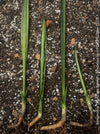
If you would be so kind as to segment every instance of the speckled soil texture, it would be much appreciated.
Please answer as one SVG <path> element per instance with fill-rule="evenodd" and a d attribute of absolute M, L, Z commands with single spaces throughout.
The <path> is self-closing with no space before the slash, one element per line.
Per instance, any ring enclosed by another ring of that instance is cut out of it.
<path fill-rule="evenodd" d="M 96 23 L 96 19 L 100 13 L 100 4 L 98 0 L 67 0 L 66 19 L 66 85 L 68 88 L 67 101 L 66 99 L 67 106 L 67 110 L 66 123 L 63 127 L 56 130 L 46 131 L 40 131 L 40 127 L 44 125 L 49 125 L 53 124 L 57 122 L 61 119 L 61 58 L 60 53 L 61 49 L 60 40 L 60 0 L 30 0 L 30 23 L 29 46 L 27 66 L 27 87 L 28 91 L 27 106 L 27 110 L 22 124 L 17 130 L 13 129 L 7 130 L 7 124 L 16 123 L 21 106 L 21 97 L 20 92 L 22 88 L 22 59 L 21 55 L 20 34 L 21 13 L 22 7 L 22 0 L 0 0 L 0 134 L 98 134 L 100 130 L 100 126 L 97 122 L 97 87 L 96 79 L 97 74 L 96 70 L 97 66 L 97 57 L 96 59 L 97 52 L 95 40 L 96 40 L 96 32 L 97 28 Z M 49 25 L 47 31 L 48 38 L 47 39 L 47 64 L 46 81 L 44 97 L 43 110 L 43 118 L 34 126 L 30 129 L 28 129 L 27 125 L 37 114 L 39 98 L 39 76 L 40 72 L 39 65 L 40 61 L 39 59 L 41 40 L 41 32 L 43 15 L 50 24 Z M 93 106 L 94 120 L 93 126 L 89 128 L 82 128 L 74 127 L 70 126 L 70 121 L 76 121 L 82 123 L 89 122 L 89 111 L 87 107 L 83 91 L 81 85 L 76 67 L 75 59 L 74 54 L 74 46 L 76 43 L 78 46 L 78 55 L 83 75 L 84 80 L 87 88 L 88 93 L 91 98 L 92 106 Z"/>

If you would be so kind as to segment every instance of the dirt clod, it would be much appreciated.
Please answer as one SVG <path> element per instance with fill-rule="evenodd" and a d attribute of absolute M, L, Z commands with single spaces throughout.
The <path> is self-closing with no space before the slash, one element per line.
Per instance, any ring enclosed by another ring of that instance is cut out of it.
<path fill-rule="evenodd" d="M 34 81 L 37 77 L 37 75 L 33 75 L 35 76 L 32 76 L 31 81 Z"/>
<path fill-rule="evenodd" d="M 55 72 L 57 67 L 57 65 L 53 66 L 50 70 L 51 72 Z"/>
<path fill-rule="evenodd" d="M 35 58 L 38 60 L 40 60 L 40 54 L 36 54 Z"/>
<path fill-rule="evenodd" d="M 84 106 L 84 102 L 83 98 L 80 98 L 80 102 L 82 106 Z"/>
<path fill-rule="evenodd" d="M 75 38 L 72 38 L 71 41 L 70 45 L 73 46 L 75 45 Z"/>
<path fill-rule="evenodd" d="M 46 26 L 49 27 L 49 25 L 53 22 L 51 20 L 47 20 L 46 22 Z"/>
<path fill-rule="evenodd" d="M 57 121 L 57 118 L 55 117 L 54 116 L 53 121 Z"/>
<path fill-rule="evenodd" d="M 58 99 L 56 96 L 51 100 L 55 101 L 59 100 Z"/>
<path fill-rule="evenodd" d="M 95 96 L 95 94 L 93 92 L 91 95 L 91 98 L 94 98 Z"/>

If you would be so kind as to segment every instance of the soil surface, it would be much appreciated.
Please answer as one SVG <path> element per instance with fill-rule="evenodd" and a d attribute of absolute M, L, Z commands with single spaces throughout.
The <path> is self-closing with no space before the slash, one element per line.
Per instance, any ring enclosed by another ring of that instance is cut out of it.
<path fill-rule="evenodd" d="M 30 0 L 30 10 L 29 47 L 27 65 L 27 87 L 28 91 L 27 106 L 27 110 L 23 121 L 21 125 L 18 129 L 12 129 L 8 130 L 7 127 L 8 124 L 16 123 L 20 112 L 21 104 L 21 97 L 20 92 L 22 88 L 22 59 L 21 54 L 20 31 L 21 20 L 22 4 L 22 0 L 0 0 L 0 134 L 100 134 L 100 124 L 97 122 L 100 121 L 100 115 L 97 114 L 97 105 L 99 105 L 97 98 L 97 70 L 96 72 L 97 65 L 96 32 L 98 27 L 96 24 L 96 18 L 100 18 L 100 4 L 98 0 L 67 0 L 66 2 L 67 6 L 66 11 L 66 84 L 68 92 L 66 102 L 67 109 L 66 124 L 61 128 L 55 130 L 45 131 L 40 131 L 41 126 L 54 124 L 61 119 L 61 54 L 60 31 L 60 10 L 61 4 L 60 0 Z M 48 24 L 47 33 L 47 43 L 46 76 L 46 80 L 44 96 L 43 109 L 43 115 L 41 120 L 37 123 L 30 129 L 28 129 L 28 124 L 33 118 L 37 116 L 38 107 L 39 99 L 39 94 L 40 58 L 41 35 L 42 21 L 44 15 Z M 78 57 L 83 76 L 89 96 L 90 96 L 93 109 L 94 119 L 93 126 L 89 128 L 84 128 L 74 127 L 70 125 L 70 121 L 74 121 L 78 122 L 83 123 L 89 122 L 89 112 L 84 95 L 80 81 L 76 66 L 74 52 L 74 44 L 78 45 Z"/>

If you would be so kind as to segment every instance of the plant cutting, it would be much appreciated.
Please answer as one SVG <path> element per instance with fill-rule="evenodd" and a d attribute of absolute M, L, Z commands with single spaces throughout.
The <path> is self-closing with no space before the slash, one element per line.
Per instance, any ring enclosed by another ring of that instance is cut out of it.
<path fill-rule="evenodd" d="M 80 79 L 81 83 L 84 93 L 87 105 L 90 111 L 90 122 L 88 123 L 82 124 L 75 122 L 70 122 L 71 125 L 82 127 L 87 127 L 92 125 L 93 123 L 93 112 L 90 99 L 88 95 L 86 87 L 83 79 L 81 71 L 78 60 L 77 53 L 77 46 L 75 46 L 75 58 L 78 72 Z"/>
<path fill-rule="evenodd" d="M 62 106 L 62 116 L 61 120 L 57 123 L 53 125 L 47 126 L 45 126 L 41 127 L 41 130 L 46 130 L 55 129 L 63 126 L 66 121 L 66 102 L 67 88 L 65 88 L 65 23 L 66 9 L 66 0 L 61 0 L 61 70 L 62 84 L 62 102 L 61 100 Z"/>
<path fill-rule="evenodd" d="M 33 126 L 36 122 L 40 120 L 42 116 L 42 109 L 43 99 L 44 91 L 45 79 L 46 65 L 46 46 L 47 42 L 46 33 L 46 25 L 45 18 L 43 18 L 42 29 L 42 36 L 41 47 L 41 51 L 40 66 L 40 96 L 39 105 L 38 114 L 36 118 L 34 119 L 33 120 L 29 125 L 29 128 Z"/>
<path fill-rule="evenodd" d="M 21 123 L 23 119 L 26 109 L 27 94 L 26 83 L 26 64 L 27 58 L 28 44 L 28 40 L 29 26 L 29 0 L 24 0 L 22 11 L 21 26 L 21 44 L 22 54 L 23 68 L 23 89 L 21 93 L 22 102 L 22 106 L 21 113 L 20 112 L 18 123 L 14 125 L 9 125 L 8 128 L 14 128 L 18 127 Z"/>

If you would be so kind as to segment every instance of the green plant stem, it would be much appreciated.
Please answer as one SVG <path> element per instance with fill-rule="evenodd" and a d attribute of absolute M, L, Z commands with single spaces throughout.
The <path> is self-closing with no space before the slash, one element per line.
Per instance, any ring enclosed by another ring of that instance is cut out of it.
<path fill-rule="evenodd" d="M 42 116 L 42 110 L 43 98 L 44 92 L 45 78 L 46 64 L 46 46 L 47 42 L 46 33 L 46 25 L 45 18 L 43 18 L 42 29 L 42 39 L 41 48 L 41 52 L 40 67 L 40 96 L 39 105 L 38 114 L 36 118 L 29 124 L 29 128 L 33 126 L 36 122 L 40 120 Z"/>
<path fill-rule="evenodd" d="M 42 34 L 42 40 L 41 49 L 41 53 L 40 68 L 40 98 L 39 107 L 38 114 L 42 114 L 42 108 L 43 98 L 44 90 L 45 78 L 46 64 L 46 46 L 47 42 L 46 35 L 46 27 L 45 18 L 43 18 Z"/>
<path fill-rule="evenodd" d="M 27 58 L 28 44 L 28 37 L 29 23 L 29 0 L 24 0 L 22 12 L 21 25 L 21 45 L 22 53 L 23 67 L 23 91 L 21 93 L 22 101 L 22 105 L 21 114 L 20 112 L 18 123 L 14 125 L 9 125 L 6 127 L 10 128 L 14 128 L 18 127 L 21 123 L 23 119 L 26 109 L 26 102 L 27 96 L 26 81 L 26 64 Z"/>
<path fill-rule="evenodd" d="M 65 18 L 66 14 L 66 0 L 62 0 L 61 3 L 61 68 L 62 82 L 62 111 L 66 109 L 66 98 L 67 88 L 65 88 L 65 26 L 66 20 L 65 22 L 66 16 Z"/>
<path fill-rule="evenodd" d="M 26 85 L 26 64 L 27 58 L 28 44 L 28 39 L 29 25 L 29 0 L 24 0 L 22 12 L 21 27 L 21 46 L 22 52 L 23 66 L 23 86 L 22 99 L 22 103 L 26 103 L 27 92 Z"/>
<path fill-rule="evenodd" d="M 90 110 L 91 105 L 90 98 L 88 96 L 86 88 L 82 75 L 79 64 L 77 54 L 77 46 L 75 46 L 75 58 L 77 66 L 77 68 L 79 75 L 81 83 L 84 93 L 86 100 L 87 104 Z"/>
<path fill-rule="evenodd" d="M 45 126 L 41 127 L 41 130 L 46 130 L 55 129 L 63 126 L 66 120 L 66 102 L 67 88 L 65 88 L 65 24 L 66 16 L 65 18 L 66 14 L 66 0 L 61 0 L 61 70 L 62 84 L 62 116 L 61 120 L 57 123 L 53 125 L 47 126 Z"/>
<path fill-rule="evenodd" d="M 77 46 L 75 46 L 75 58 L 78 72 L 80 79 L 81 83 L 84 93 L 88 107 L 90 111 L 90 123 L 82 124 L 77 123 L 73 122 L 71 122 L 72 125 L 81 126 L 79 127 L 84 127 L 92 125 L 93 121 L 93 113 L 90 99 L 88 96 L 86 87 L 84 82 L 80 68 L 77 55 Z"/>

